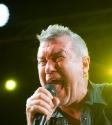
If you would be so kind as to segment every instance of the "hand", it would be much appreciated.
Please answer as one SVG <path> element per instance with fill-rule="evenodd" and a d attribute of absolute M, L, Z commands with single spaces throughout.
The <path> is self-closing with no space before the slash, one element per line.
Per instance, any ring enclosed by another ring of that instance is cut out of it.
<path fill-rule="evenodd" d="M 32 125 L 33 121 L 35 117 L 36 112 L 37 113 L 40 113 L 46 115 L 46 122 L 49 120 L 52 114 L 56 108 L 59 104 L 60 101 L 59 100 L 57 97 L 53 97 L 50 92 L 46 89 L 42 87 L 39 87 L 31 97 L 27 99 L 26 108 L 27 121 L 27 125 Z"/>

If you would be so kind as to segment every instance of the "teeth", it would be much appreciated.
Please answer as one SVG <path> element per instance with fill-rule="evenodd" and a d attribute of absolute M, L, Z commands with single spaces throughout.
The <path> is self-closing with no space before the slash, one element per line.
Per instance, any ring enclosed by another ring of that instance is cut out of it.
<path fill-rule="evenodd" d="M 51 82 L 56 80 L 60 80 L 60 78 L 54 78 L 48 81 Z"/>
<path fill-rule="evenodd" d="M 61 80 L 58 78 L 53 78 L 55 79 L 51 79 L 54 80 Z"/>

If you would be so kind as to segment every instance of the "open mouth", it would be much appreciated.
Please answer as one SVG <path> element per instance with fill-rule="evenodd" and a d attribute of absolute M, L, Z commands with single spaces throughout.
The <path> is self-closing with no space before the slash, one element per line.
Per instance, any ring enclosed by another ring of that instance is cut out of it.
<path fill-rule="evenodd" d="M 58 94 L 62 89 L 64 85 L 64 81 L 62 79 L 58 79 L 56 78 L 51 80 L 50 79 L 49 84 L 50 84 L 54 85 L 56 88 L 56 94 Z"/>

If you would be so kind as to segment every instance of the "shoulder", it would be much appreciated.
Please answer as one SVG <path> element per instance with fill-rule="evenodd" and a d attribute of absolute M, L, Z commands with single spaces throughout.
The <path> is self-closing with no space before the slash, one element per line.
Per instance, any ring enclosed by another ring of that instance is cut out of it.
<path fill-rule="evenodd" d="M 95 84 L 91 82 L 90 81 L 89 86 L 90 92 L 91 90 L 94 94 L 95 96 L 96 94 L 97 99 L 100 95 L 100 99 L 101 98 L 105 101 L 108 106 L 110 106 L 112 103 L 112 83 L 108 84 L 110 83 Z"/>
<path fill-rule="evenodd" d="M 106 95 L 107 94 L 112 94 L 112 83 L 109 84 L 109 83 L 95 84 L 91 82 L 89 84 L 90 88 L 92 88 L 94 90 L 98 91 L 98 90 L 102 92 L 102 94 Z"/>

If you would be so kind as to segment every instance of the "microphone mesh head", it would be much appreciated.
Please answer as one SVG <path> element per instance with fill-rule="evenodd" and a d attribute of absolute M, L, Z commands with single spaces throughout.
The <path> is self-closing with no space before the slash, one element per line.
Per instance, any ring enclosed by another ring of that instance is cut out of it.
<path fill-rule="evenodd" d="M 51 84 L 47 84 L 45 87 L 52 95 L 53 97 L 56 96 L 56 90 L 55 86 Z"/>

